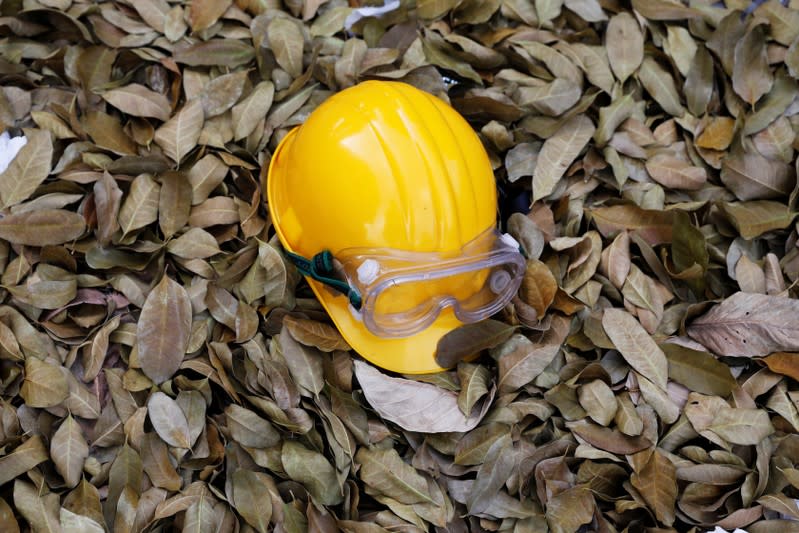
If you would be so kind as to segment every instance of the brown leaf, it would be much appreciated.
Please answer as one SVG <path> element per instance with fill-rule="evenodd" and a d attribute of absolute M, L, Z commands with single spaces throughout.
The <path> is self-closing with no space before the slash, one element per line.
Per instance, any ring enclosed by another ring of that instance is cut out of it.
<path fill-rule="evenodd" d="M 248 72 L 244 70 L 219 76 L 211 80 L 205 87 L 201 97 L 201 101 L 206 119 L 220 115 L 232 107 L 240 98 L 248 77 Z"/>
<path fill-rule="evenodd" d="M 124 130 L 121 123 L 114 117 L 110 115 L 97 110 L 93 110 L 88 112 L 85 119 L 85 129 L 98 147 L 106 149 L 118 155 L 133 155 L 137 153 L 137 148 L 136 144 Z"/>
<path fill-rule="evenodd" d="M 435 358 L 437 363 L 443 368 L 452 368 L 460 361 L 479 353 L 483 350 L 500 344 L 506 340 L 512 335 L 516 328 L 500 322 L 489 319 L 479 322 L 465 325 L 457 328 L 447 333 L 438 341 Z"/>
<path fill-rule="evenodd" d="M 527 261 L 527 265 L 520 289 L 520 296 L 523 301 L 535 309 L 538 317 L 542 318 L 553 301 L 558 288 L 557 282 L 548 267 L 542 262 L 535 259 L 531 259 Z"/>
<path fill-rule="evenodd" d="M 778 71 L 774 84 L 770 92 L 764 97 L 762 102 L 745 117 L 745 122 L 742 131 L 742 135 L 750 135 L 762 130 L 777 119 L 782 116 L 793 101 L 795 95 L 797 84 L 796 80 L 788 75 L 783 71 Z"/>
<path fill-rule="evenodd" d="M 699 46 L 695 54 L 684 84 L 683 89 L 685 93 L 686 101 L 689 111 L 695 115 L 699 116 L 705 113 L 713 93 L 713 61 L 711 55 L 704 46 Z"/>
<path fill-rule="evenodd" d="M 117 510 L 117 503 L 127 488 L 137 495 L 140 493 L 143 473 L 141 458 L 137 451 L 125 443 L 119 451 L 111 466 L 108 483 L 108 496 L 106 503 L 105 515 L 111 517 L 111 521 L 114 520 Z"/>
<path fill-rule="evenodd" d="M 792 168 L 788 165 L 781 162 L 768 159 L 753 151 L 746 152 L 739 149 L 733 149 L 729 156 L 722 160 L 721 180 L 735 195 L 740 200 L 770 199 L 784 197 L 790 193 L 796 182 L 796 177 Z"/>
<path fill-rule="evenodd" d="M 167 444 L 180 448 L 189 448 L 191 444 L 188 423 L 184 414 L 180 407 L 175 401 L 165 394 L 161 392 L 156 392 L 149 397 L 147 404 L 147 408 L 148 416 L 153 427 L 158 434 Z"/>
<path fill-rule="evenodd" d="M 27 357 L 25 363 L 25 378 L 20 391 L 20 395 L 28 406 L 44 408 L 56 406 L 65 400 L 69 394 L 69 386 L 66 379 L 61 371 L 60 367 L 48 361 L 43 361 L 34 357 Z"/>
<path fill-rule="evenodd" d="M 638 78 L 644 87 L 660 106 L 663 110 L 675 117 L 681 117 L 685 111 L 681 103 L 673 77 L 651 57 L 645 57 L 638 72 Z"/>
<path fill-rule="evenodd" d="M 302 74 L 303 68 L 303 55 L 304 39 L 299 27 L 292 19 L 285 17 L 275 17 L 269 25 L 268 30 L 268 39 L 270 47 L 274 52 L 276 60 L 280 66 L 294 78 L 298 77 Z"/>
<path fill-rule="evenodd" d="M 272 504 L 268 485 L 264 478 L 267 476 L 263 473 L 240 469 L 234 472 L 232 476 L 233 504 L 244 519 L 259 533 L 267 533 L 269 529 L 269 524 L 272 514 Z"/>
<path fill-rule="evenodd" d="M 582 421 L 577 423 L 571 423 L 570 428 L 574 433 L 596 448 L 608 451 L 615 454 L 628 455 L 638 452 L 652 445 L 651 441 L 643 436 L 629 437 L 617 431 L 599 426 L 589 422 Z"/>
<path fill-rule="evenodd" d="M 28 439 L 23 443 L 15 448 L 12 452 L 0 458 L 0 481 L 4 484 L 24 474 L 41 463 L 48 460 L 48 454 L 40 436 L 36 435 Z"/>
<path fill-rule="evenodd" d="M 579 60 L 578 64 L 584 71 L 589 81 L 610 95 L 614 82 L 613 74 L 610 67 L 607 49 L 602 46 L 591 46 L 581 43 L 570 43 L 570 48 L 576 55 Z M 593 4 L 593 0 L 588 0 L 587 4 Z M 566 0 L 567 7 L 571 0 Z"/>
<path fill-rule="evenodd" d="M 8 166 L 0 175 L 0 206 L 4 208 L 11 207 L 29 198 L 50 173 L 53 154 L 53 144 L 50 136 L 46 131 L 33 129 L 26 129 L 25 134 L 27 141 Z"/>
<path fill-rule="evenodd" d="M 89 517 L 74 513 L 62 507 L 59 511 L 59 519 L 64 531 L 69 533 L 73 532 L 102 533 L 105 531 L 99 523 Z"/>
<path fill-rule="evenodd" d="M 491 504 L 491 498 L 504 486 L 516 465 L 513 450 L 511 435 L 507 433 L 491 444 L 486 454 L 484 461 L 479 467 L 475 481 L 467 501 L 467 508 L 471 514 L 480 514 L 485 512 Z"/>
<path fill-rule="evenodd" d="M 637 70 L 644 58 L 644 42 L 643 35 L 637 22 L 630 13 L 624 11 L 612 17 L 609 21 L 605 36 L 605 44 L 611 69 L 618 80 L 622 83 Z"/>
<path fill-rule="evenodd" d="M 234 404 L 228 406 L 225 410 L 228 427 L 234 439 L 243 446 L 255 448 L 267 448 L 275 445 L 280 442 L 281 436 L 270 422 L 260 417 L 252 411 Z"/>
<path fill-rule="evenodd" d="M 604 382 L 600 380 L 594 380 L 578 388 L 578 400 L 587 413 L 594 421 L 603 426 L 608 426 L 615 416 L 617 409 L 617 403 L 616 398 L 609 386 Z"/>
<path fill-rule="evenodd" d="M 191 66 L 213 66 L 217 65 L 232 68 L 249 63 L 253 59 L 255 52 L 252 45 L 233 39 L 211 39 L 183 48 L 177 49 L 173 55 L 173 61 Z"/>
<path fill-rule="evenodd" d="M 650 245 L 655 245 L 672 241 L 673 213 L 668 211 L 647 210 L 631 205 L 619 205 L 617 206 L 596 208 L 590 210 L 591 215 L 599 230 L 603 236 L 610 237 L 615 235 L 622 230 L 627 230 L 637 233 Z"/>
<path fill-rule="evenodd" d="M 119 212 L 119 223 L 124 235 L 141 228 L 157 220 L 158 216 L 158 200 L 160 192 L 160 186 L 149 174 L 141 174 L 135 178 L 131 184 L 130 190 Z"/>
<path fill-rule="evenodd" d="M 212 154 L 208 154 L 194 164 L 188 172 L 188 179 L 192 187 L 192 205 L 196 205 L 201 203 L 206 200 L 212 191 L 221 183 L 228 172 L 228 167 L 218 158 Z"/>
<path fill-rule="evenodd" d="M 799 351 L 799 303 L 795 299 L 759 294 L 752 294 L 739 292 L 727 298 L 691 323 L 687 329 L 689 335 L 712 351 L 720 355 L 746 357 L 761 356 L 780 351 Z"/>
<path fill-rule="evenodd" d="M 707 173 L 704 168 L 695 166 L 679 158 L 665 154 L 659 154 L 647 160 L 646 164 L 646 168 L 652 178 L 659 183 L 669 188 L 691 190 L 697 190 L 701 188 L 707 180 Z"/>
<path fill-rule="evenodd" d="M 188 221 L 191 208 L 192 187 L 183 173 L 171 171 L 163 173 L 160 177 L 161 185 L 159 194 L 158 207 L 159 216 L 158 218 L 159 226 L 165 238 L 171 237 L 183 228 Z"/>
<path fill-rule="evenodd" d="M 640 493 L 654 512 L 658 521 L 669 527 L 673 525 L 675 518 L 675 506 L 678 494 L 676 475 L 676 469 L 672 462 L 659 450 L 655 449 L 644 467 L 638 472 L 632 474 L 630 480 L 632 484 Z"/>
<path fill-rule="evenodd" d="M 728 202 L 720 204 L 721 209 L 730 219 L 733 225 L 744 239 L 752 239 L 770 231 L 785 228 L 791 224 L 798 214 L 783 203 L 764 200 L 755 200 L 743 202 Z"/>
<path fill-rule="evenodd" d="M 167 121 L 170 116 L 170 105 L 166 97 L 139 84 L 134 83 L 102 93 L 102 97 L 109 103 L 120 110 L 132 116 L 157 118 L 162 121 Z"/>
<path fill-rule="evenodd" d="M 105 246 L 109 244 L 113 235 L 119 228 L 118 216 L 121 204 L 121 199 L 123 194 L 113 176 L 106 171 L 95 183 L 93 189 L 98 222 L 97 226 L 96 235 L 98 242 L 101 246 Z"/>
<path fill-rule="evenodd" d="M 707 428 L 712 431 L 730 443 L 744 445 L 756 445 L 775 431 L 771 423 L 768 414 L 765 410 L 753 408 L 732 408 L 726 407 L 717 411 L 712 421 Z"/>
<path fill-rule="evenodd" d="M 324 352 L 330 352 L 338 350 L 342 350 L 347 351 L 351 349 L 338 331 L 333 327 L 323 323 L 311 320 L 286 316 L 283 320 L 284 324 L 293 338 L 297 341 L 307 346 L 312 346 Z"/>
<path fill-rule="evenodd" d="M 579 530 L 582 525 L 590 523 L 594 514 L 595 502 L 591 490 L 584 486 L 575 486 L 558 493 L 547 501 L 546 514 L 548 524 L 553 532 L 562 533 Z"/>
<path fill-rule="evenodd" d="M 459 3 L 455 0 L 419 0 L 417 3 L 417 11 L 420 18 L 427 19 L 435 19 L 440 17 L 455 7 Z"/>
<path fill-rule="evenodd" d="M 766 508 L 772 511 L 779 512 L 782 517 L 795 521 L 799 520 L 799 507 L 794 499 L 780 493 L 781 494 L 770 494 L 763 496 L 756 501 L 761 504 Z"/>
<path fill-rule="evenodd" d="M 571 81 L 559 77 L 550 83 L 541 86 L 527 87 L 520 87 L 515 94 L 516 101 L 522 106 L 528 107 L 542 114 L 555 117 L 564 113 L 578 102 L 582 93 L 580 87 Z"/>
<path fill-rule="evenodd" d="M 701 11 L 683 5 L 661 0 L 633 0 L 632 4 L 634 9 L 644 17 L 651 20 L 681 20 L 700 17 Z"/>
<path fill-rule="evenodd" d="M 385 419 L 395 423 L 404 429 L 429 433 L 452 432 L 464 432 L 475 428 L 485 414 L 485 409 L 494 397 L 492 393 L 481 406 L 477 405 L 468 417 L 463 415 L 458 406 L 458 394 L 429 384 L 410 380 L 389 377 L 366 363 L 356 360 L 354 364 L 355 374 L 369 404 Z"/>
<path fill-rule="evenodd" d="M 633 368 L 646 377 L 662 389 L 666 388 L 668 373 L 668 364 L 665 354 L 633 316 L 621 309 L 606 309 L 603 314 L 602 325 L 608 336 L 625 359 Z"/>
<path fill-rule="evenodd" d="M 287 321 L 288 317 L 284 317 L 284 326 L 279 336 L 281 351 L 287 366 L 297 385 L 309 396 L 316 396 L 322 389 L 324 385 L 323 370 L 323 360 L 318 349 L 301 344 L 292 333 L 291 327 Z M 306 324 L 295 324 L 299 335 L 307 339 L 310 327 Z"/>
<path fill-rule="evenodd" d="M 76 486 L 80 481 L 85 461 L 89 455 L 89 447 L 80 426 L 72 417 L 68 416 L 63 422 L 53 436 L 50 443 L 50 452 L 57 471 L 63 478 L 67 486 L 71 488 Z"/>
<path fill-rule="evenodd" d="M 795 134 L 790 124 L 790 122 L 786 117 L 781 116 L 766 128 L 761 130 L 752 138 L 757 151 L 768 159 L 782 162 L 787 164 L 792 161 L 794 152 L 793 145 Z"/>
<path fill-rule="evenodd" d="M 393 448 L 381 450 L 361 447 L 355 457 L 356 462 L 360 465 L 359 477 L 367 486 L 378 494 L 388 495 L 400 502 L 408 505 L 418 503 L 436 503 L 431 497 L 426 480 L 410 465 L 404 462 Z"/>
<path fill-rule="evenodd" d="M 163 150 L 178 166 L 183 159 L 196 145 L 203 127 L 204 115 L 201 100 L 192 100 L 184 105 L 180 111 L 156 130 L 154 140 Z"/>
<path fill-rule="evenodd" d="M 762 25 L 756 25 L 746 33 L 740 41 L 735 45 L 734 62 L 732 77 L 732 87 L 741 98 L 752 106 L 765 94 L 771 89 L 774 79 L 768 64 L 766 49 L 766 38 L 765 31 Z"/>
<path fill-rule="evenodd" d="M 192 31 L 197 32 L 211 27 L 222 16 L 232 3 L 232 0 L 193 0 L 189 7 L 189 21 Z"/>
<path fill-rule="evenodd" d="M 214 196 L 195 206 L 191 210 L 189 218 L 189 225 L 202 228 L 224 224 L 234 224 L 240 222 L 239 213 L 234 200 L 226 196 Z"/>
<path fill-rule="evenodd" d="M 77 73 L 83 87 L 88 90 L 93 90 L 104 85 L 110 81 L 112 67 L 117 57 L 117 51 L 106 46 L 90 46 L 82 51 L 76 64 Z"/>
<path fill-rule="evenodd" d="M 192 310 L 188 294 L 181 285 L 164 275 L 161 280 L 148 295 L 142 308 L 136 331 L 139 361 L 145 374 L 156 383 L 160 383 L 170 378 L 180 366 L 187 348 L 191 329 Z"/>
<path fill-rule="evenodd" d="M 668 358 L 669 378 L 685 386 L 693 391 L 705 394 L 725 397 L 730 394 L 736 383 L 728 366 L 718 361 L 708 353 L 690 349 L 676 344 L 665 343 L 660 346 Z"/>
<path fill-rule="evenodd" d="M 780 352 L 776 352 L 762 359 L 771 371 L 780 374 L 788 376 L 799 382 L 799 353 Z"/>
<path fill-rule="evenodd" d="M 86 228 L 85 220 L 80 214 L 60 209 L 42 209 L 8 215 L 0 219 L 0 239 L 4 239 L 10 243 L 34 246 L 58 245 L 77 239 L 83 234 Z"/>
<path fill-rule="evenodd" d="M 258 84 L 248 96 L 232 108 L 232 121 L 234 125 L 234 139 L 238 140 L 246 137 L 255 130 L 260 120 L 264 120 L 272 105 L 275 90 L 273 82 L 267 81 L 263 81 Z M 198 203 L 193 201 L 193 204 Z"/>
<path fill-rule="evenodd" d="M 221 252 L 216 239 L 208 232 L 200 228 L 191 228 L 175 240 L 170 241 L 166 249 L 172 254 L 185 259 L 204 259 L 215 255 Z"/>
<path fill-rule="evenodd" d="M 58 515 L 59 503 L 59 496 L 54 493 L 41 494 L 34 485 L 17 478 L 14 483 L 13 494 L 13 501 L 16 508 L 22 516 L 35 531 L 57 532 L 61 531 Z"/>
<path fill-rule="evenodd" d="M 553 136 L 545 141 L 540 153 L 533 175 L 533 202 L 550 195 L 568 168 L 580 153 L 594 134 L 595 127 L 590 119 L 584 115 L 579 114 L 566 121 Z"/>
<path fill-rule="evenodd" d="M 524 336 L 519 334 L 515 335 L 499 347 L 492 351 L 492 355 L 497 359 L 498 371 L 498 385 L 500 392 L 510 392 L 520 388 L 537 378 L 551 362 L 559 352 L 562 344 L 568 334 L 570 321 L 562 317 L 553 317 L 551 327 L 538 343 L 534 343 Z"/>
<path fill-rule="evenodd" d="M 617 396 L 617 410 L 614 420 L 619 430 L 626 435 L 631 436 L 635 436 L 640 435 L 643 429 L 643 421 L 633 405 L 629 394 L 625 392 Z"/>
<path fill-rule="evenodd" d="M 489 387 L 490 373 L 486 367 L 479 365 L 474 365 L 466 363 L 461 363 L 458 367 L 458 377 L 461 384 L 461 389 L 458 396 L 458 404 L 461 411 L 464 415 L 468 415 L 472 410 L 477 401 L 484 396 L 489 393 Z"/>
<path fill-rule="evenodd" d="M 177 470 L 175 469 L 170 461 L 168 449 L 163 440 L 157 435 L 153 433 L 147 433 L 143 436 L 141 447 L 143 468 L 151 482 L 157 487 L 160 487 L 170 491 L 176 491 L 181 488 L 182 482 Z"/>
<path fill-rule="evenodd" d="M 713 117 L 711 120 L 696 139 L 696 145 L 705 149 L 723 150 L 727 149 L 732 141 L 735 131 L 735 121 L 729 117 Z"/>
<path fill-rule="evenodd" d="M 343 496 L 336 478 L 335 470 L 322 454 L 308 449 L 295 441 L 286 441 L 283 445 L 281 453 L 281 461 L 288 475 L 293 479 L 303 484 L 312 496 L 324 505 L 336 505 L 342 502 Z"/>

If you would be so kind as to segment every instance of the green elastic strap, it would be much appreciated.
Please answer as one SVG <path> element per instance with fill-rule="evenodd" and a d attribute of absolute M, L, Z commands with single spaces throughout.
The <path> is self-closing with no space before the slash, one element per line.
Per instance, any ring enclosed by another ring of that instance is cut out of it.
<path fill-rule="evenodd" d="M 330 251 L 326 250 L 313 256 L 310 260 L 302 256 L 289 252 L 285 252 L 287 258 L 296 266 L 300 273 L 313 279 L 347 296 L 350 302 L 356 310 L 360 310 L 362 303 L 362 298 L 358 292 L 345 282 L 331 277 L 334 273 L 333 255 Z"/>

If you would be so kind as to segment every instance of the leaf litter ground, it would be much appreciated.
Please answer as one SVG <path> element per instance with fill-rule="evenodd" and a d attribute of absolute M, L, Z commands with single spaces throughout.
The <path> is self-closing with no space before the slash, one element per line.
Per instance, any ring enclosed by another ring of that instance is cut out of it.
<path fill-rule="evenodd" d="M 426 0 L 391 2 L 386 10 L 358 0 L 256 0 L 132 1 L 29 0 L 0 2 L 0 130 L 26 139 L 25 146 L 4 136 L 0 188 L 0 531 L 316 531 L 381 532 L 700 531 L 740 528 L 753 533 L 799 531 L 799 255 L 797 225 L 799 4 L 652 0 Z M 264 169 L 277 142 L 331 94 L 365 79 L 403 80 L 449 101 L 478 130 L 498 177 L 504 224 L 530 254 L 524 281 L 513 303 L 491 320 L 457 330 L 442 340 L 437 357 L 453 371 L 429 376 L 390 376 L 364 362 L 348 347 L 282 254 L 261 198 Z"/>

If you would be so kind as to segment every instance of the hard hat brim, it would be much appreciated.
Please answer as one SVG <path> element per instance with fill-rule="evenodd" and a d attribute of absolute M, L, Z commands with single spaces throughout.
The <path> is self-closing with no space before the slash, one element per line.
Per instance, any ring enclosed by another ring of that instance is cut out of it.
<path fill-rule="evenodd" d="M 419 333 L 406 337 L 396 338 L 378 337 L 371 333 L 367 328 L 354 314 L 346 297 L 336 293 L 314 280 L 308 279 L 310 286 L 349 345 L 360 355 L 372 363 L 386 370 L 403 374 L 423 374 L 439 372 L 446 369 L 438 365 L 434 359 L 439 338 L 463 324 L 450 312 L 442 312 L 434 323 Z"/>

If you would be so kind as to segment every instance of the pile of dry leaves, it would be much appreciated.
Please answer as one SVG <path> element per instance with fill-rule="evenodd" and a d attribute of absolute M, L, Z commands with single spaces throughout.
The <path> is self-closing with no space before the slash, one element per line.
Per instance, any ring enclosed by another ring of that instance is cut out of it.
<path fill-rule="evenodd" d="M 654 0 L 391 0 L 383 10 L 361 10 L 383 2 L 332 0 L 117 0 L 5 0 L 0 3 L 0 130 L 27 139 L 0 179 L 0 531 L 385 532 L 700 531 L 741 528 L 753 533 L 799 531 L 799 266 L 796 151 L 799 147 L 799 4 Z M 492 320 L 460 329 L 443 340 L 437 357 L 455 369 L 430 376 L 389 376 L 359 359 L 336 332 L 294 268 L 285 262 L 261 198 L 264 169 L 277 142 L 332 93 L 366 79 L 403 80 L 446 99 L 473 124 L 489 152 L 504 198 L 530 198 L 531 211 L 510 215 L 506 226 L 530 254 L 524 282 L 515 302 Z M 482 350 L 482 357 L 464 363 L 464 355 Z"/>

